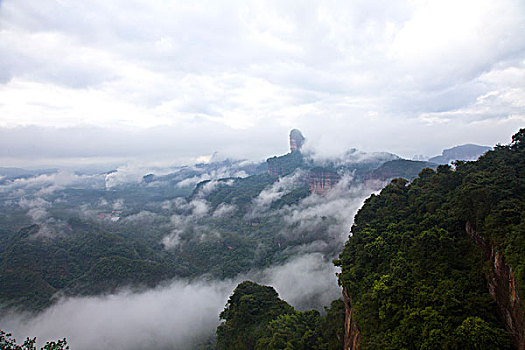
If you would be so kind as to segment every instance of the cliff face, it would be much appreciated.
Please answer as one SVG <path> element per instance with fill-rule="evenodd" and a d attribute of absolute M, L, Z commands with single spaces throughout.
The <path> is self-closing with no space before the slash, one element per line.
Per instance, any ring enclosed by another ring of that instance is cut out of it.
<path fill-rule="evenodd" d="M 516 279 L 512 270 L 506 263 L 501 253 L 493 245 L 488 242 L 474 229 L 470 223 L 466 223 L 466 230 L 469 237 L 483 250 L 485 257 L 490 263 L 491 269 L 486 274 L 490 293 L 497 303 L 499 311 L 507 329 L 510 333 L 516 349 L 525 350 L 525 345 L 524 332 L 525 328 L 524 319 L 524 314 L 520 306 L 520 298 L 518 293 Z"/>
<path fill-rule="evenodd" d="M 360 350 L 360 345 L 361 335 L 358 329 L 353 317 L 354 311 L 351 305 L 349 296 L 348 295 L 346 289 L 343 288 L 343 295 L 345 307 L 345 325 L 344 350 Z"/>
<path fill-rule="evenodd" d="M 320 195 L 324 195 L 331 189 L 340 181 L 341 177 L 335 172 L 327 170 L 321 169 L 312 169 L 308 176 L 308 183 L 311 193 L 315 193 Z"/>

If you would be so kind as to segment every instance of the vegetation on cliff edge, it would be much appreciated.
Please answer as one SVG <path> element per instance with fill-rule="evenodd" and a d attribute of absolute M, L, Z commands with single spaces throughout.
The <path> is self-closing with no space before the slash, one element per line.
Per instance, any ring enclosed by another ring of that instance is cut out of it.
<path fill-rule="evenodd" d="M 509 337 L 498 315 L 495 303 L 489 293 L 484 274 L 488 269 L 482 251 L 470 240 L 465 231 L 468 222 L 485 241 L 494 245 L 514 271 L 520 295 L 524 295 L 525 265 L 525 151 L 525 128 L 514 135 L 511 145 L 497 146 L 474 162 L 457 162 L 454 168 L 442 164 L 435 170 L 425 168 L 411 184 L 402 179 L 395 179 L 377 195 L 372 195 L 356 215 L 351 235 L 336 264 L 342 267 L 340 282 L 349 294 L 358 327 L 362 335 L 362 348 L 368 349 L 505 349 L 510 347 Z"/>

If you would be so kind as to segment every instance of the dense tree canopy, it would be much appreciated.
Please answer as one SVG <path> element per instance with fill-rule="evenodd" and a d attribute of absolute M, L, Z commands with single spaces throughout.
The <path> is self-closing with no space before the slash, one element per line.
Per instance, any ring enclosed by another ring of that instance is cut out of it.
<path fill-rule="evenodd" d="M 489 293 L 484 273 L 488 268 L 481 249 L 465 233 L 466 224 L 471 225 L 482 238 L 500 251 L 515 273 L 520 294 L 524 296 L 525 264 L 525 172 L 524 132 L 522 128 L 509 146 L 498 146 L 474 162 L 456 162 L 455 167 L 439 166 L 436 171 L 425 169 L 411 184 L 402 179 L 395 179 L 377 195 L 372 195 L 356 215 L 351 235 L 340 258 L 336 263 L 342 267 L 340 281 L 350 295 L 358 327 L 363 337 L 363 349 L 504 349 L 510 346 L 509 338 L 499 317 L 493 300 Z"/>
<path fill-rule="evenodd" d="M 301 349 L 334 350 L 342 348 L 344 335 L 344 303 L 340 300 L 333 301 L 330 308 L 326 308 L 324 317 L 316 310 L 301 312 L 296 310 L 287 303 L 279 298 L 276 292 L 272 287 L 259 285 L 248 280 L 238 285 L 220 316 L 224 321 L 217 329 L 217 348 L 221 350 L 285 349 Z"/>
<path fill-rule="evenodd" d="M 12 338 L 11 334 L 5 332 L 0 329 L 0 350 L 37 350 L 36 343 L 36 338 L 28 338 L 20 345 L 16 343 L 16 339 Z M 48 342 L 39 350 L 68 350 L 69 347 L 65 338 L 55 342 L 55 341 Z"/>

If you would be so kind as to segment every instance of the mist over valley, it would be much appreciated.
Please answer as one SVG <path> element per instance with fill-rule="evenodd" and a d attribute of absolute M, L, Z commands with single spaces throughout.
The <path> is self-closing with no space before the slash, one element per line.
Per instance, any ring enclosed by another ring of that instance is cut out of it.
<path fill-rule="evenodd" d="M 89 349 L 95 340 L 104 349 L 159 347 L 191 348 L 213 338 L 215 328 L 219 323 L 219 314 L 236 285 L 246 279 L 273 286 L 282 298 L 299 310 L 321 309 L 342 296 L 332 261 L 341 251 L 356 212 L 369 195 L 378 191 L 393 177 L 408 175 L 413 179 L 422 168 L 438 164 L 405 160 L 391 153 L 367 153 L 352 149 L 335 158 L 318 157 L 311 149 L 301 150 L 305 139 L 299 131 L 293 130 L 290 137 L 290 152 L 259 163 L 227 159 L 155 170 L 124 167 L 102 173 L 81 173 L 68 170 L 25 171 L 21 169 L 6 169 L 0 182 L 2 247 L 1 251 L 2 287 L 0 296 L 5 313 L 1 323 L 19 338 L 32 335 L 42 339 L 54 339 L 64 335 L 74 349 Z M 380 170 L 392 162 L 388 172 Z M 143 334 L 138 342 L 133 334 Z"/>
<path fill-rule="evenodd" d="M 0 0 L 0 350 L 176 349 L 181 350 L 388 350 L 427 349 L 525 350 L 525 40 L 525 4 L 524 0 L 326 1 L 321 2 L 232 0 L 207 1 L 114 0 L 70 1 Z"/>

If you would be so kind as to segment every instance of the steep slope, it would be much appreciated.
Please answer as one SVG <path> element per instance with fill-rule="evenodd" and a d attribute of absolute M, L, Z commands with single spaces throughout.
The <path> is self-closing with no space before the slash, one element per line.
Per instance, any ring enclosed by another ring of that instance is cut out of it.
<path fill-rule="evenodd" d="M 309 350 L 332 350 L 341 349 L 343 342 L 343 327 L 344 307 L 341 300 L 334 300 L 329 308 L 325 308 L 325 315 L 321 316 L 319 312 L 315 310 L 301 312 L 296 310 L 286 302 L 279 298 L 273 287 L 260 285 L 250 281 L 244 281 L 238 285 L 230 297 L 224 310 L 220 315 L 223 321 L 217 328 L 217 349 L 224 350 L 269 350 L 286 349 Z"/>
<path fill-rule="evenodd" d="M 455 169 L 445 166 L 424 170 L 411 184 L 397 178 L 377 196 L 372 195 L 356 215 L 352 233 L 337 263 L 342 267 L 340 281 L 347 297 L 347 349 L 465 349 L 469 348 L 486 349 L 524 348 L 523 337 L 523 302 L 520 298 L 524 291 L 525 262 L 525 129 L 514 135 L 510 146 L 498 146 L 475 162 L 458 163 Z"/>

